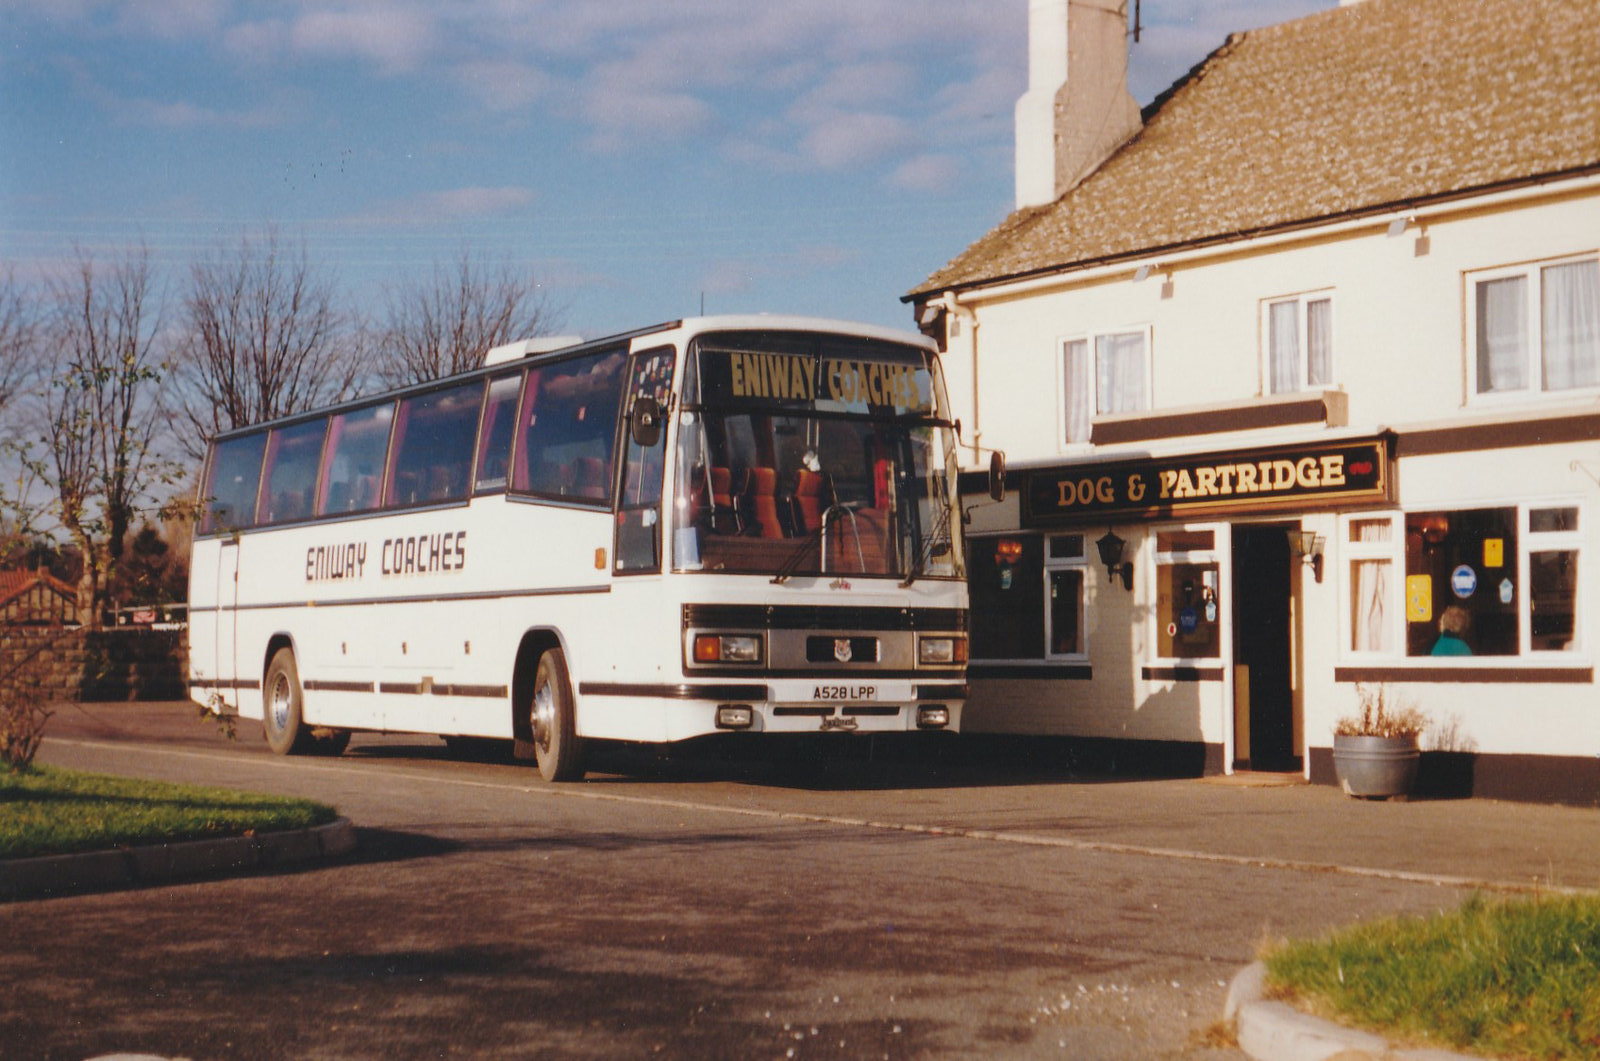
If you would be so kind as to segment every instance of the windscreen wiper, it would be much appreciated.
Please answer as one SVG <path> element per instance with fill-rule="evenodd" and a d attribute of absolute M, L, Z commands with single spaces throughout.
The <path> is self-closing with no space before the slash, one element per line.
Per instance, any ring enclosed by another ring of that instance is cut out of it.
<path fill-rule="evenodd" d="M 820 542 L 828 522 L 828 518 L 835 509 L 831 506 L 822 513 L 817 527 L 808 534 L 796 547 L 771 579 L 770 583 L 781 585 L 791 577 L 815 545 Z"/>

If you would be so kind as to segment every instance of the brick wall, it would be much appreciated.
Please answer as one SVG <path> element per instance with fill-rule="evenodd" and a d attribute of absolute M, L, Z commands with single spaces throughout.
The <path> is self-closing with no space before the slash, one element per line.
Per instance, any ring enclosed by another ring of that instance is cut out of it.
<path fill-rule="evenodd" d="M 185 699 L 186 643 L 184 632 L 121 628 L 93 632 L 77 629 L 18 627 L 0 627 L 0 684 L 11 685 L 21 679 L 20 663 L 31 657 L 36 663 L 27 669 L 31 679 L 39 682 L 36 695 L 51 701 L 71 700 L 102 701 Z"/>

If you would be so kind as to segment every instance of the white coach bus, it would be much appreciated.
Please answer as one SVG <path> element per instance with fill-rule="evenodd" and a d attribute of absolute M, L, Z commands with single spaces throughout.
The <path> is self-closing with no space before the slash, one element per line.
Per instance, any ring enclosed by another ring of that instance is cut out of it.
<path fill-rule="evenodd" d="M 585 741 L 669 742 L 717 732 L 888 732 L 958 728 L 965 687 L 968 619 L 952 425 L 935 348 L 915 334 L 806 319 L 758 316 L 699 318 L 542 352 L 535 340 L 495 349 L 480 370 L 217 436 L 209 449 L 190 573 L 190 696 L 217 712 L 259 719 L 275 752 L 340 752 L 354 729 L 508 739 L 552 781 L 582 777 Z"/>

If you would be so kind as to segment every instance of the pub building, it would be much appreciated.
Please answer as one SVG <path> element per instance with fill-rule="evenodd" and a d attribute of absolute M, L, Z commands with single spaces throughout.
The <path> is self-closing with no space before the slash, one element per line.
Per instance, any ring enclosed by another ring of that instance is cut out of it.
<path fill-rule="evenodd" d="M 1127 6 L 1111 0 L 1030 0 L 1029 90 L 1017 104 L 1017 210 L 906 296 L 920 327 L 942 344 L 953 404 L 964 425 L 972 657 L 963 732 L 1065 737 L 1128 764 L 1173 765 L 1190 772 L 1288 771 L 1333 784 L 1333 727 L 1369 688 L 1415 706 L 1428 717 L 1422 780 L 1436 792 L 1593 805 L 1600 801 L 1600 330 L 1600 39 L 1586 15 L 1560 0 L 1365 0 L 1232 37 L 1141 112 L 1126 90 Z M 982 469 L 995 449 L 1007 453 L 1009 494 L 997 503 L 984 494 Z"/>

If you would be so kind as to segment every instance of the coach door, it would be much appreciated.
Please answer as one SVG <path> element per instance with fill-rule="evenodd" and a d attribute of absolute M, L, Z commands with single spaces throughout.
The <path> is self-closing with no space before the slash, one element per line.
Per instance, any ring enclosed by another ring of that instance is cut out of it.
<path fill-rule="evenodd" d="M 615 571 L 620 574 L 660 573 L 662 565 L 661 508 L 666 447 L 665 419 L 670 406 L 675 351 L 670 347 L 660 347 L 633 356 L 624 412 L 623 451 L 614 556 Z"/>
<path fill-rule="evenodd" d="M 237 709 L 239 705 L 239 688 L 236 658 L 237 652 L 237 627 L 236 608 L 238 596 L 238 583 L 240 547 L 237 535 L 220 540 L 216 588 L 216 607 L 214 613 L 214 669 L 219 694 L 229 706 Z"/>

